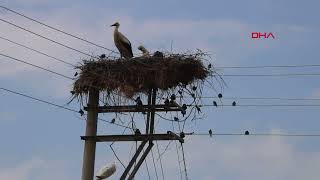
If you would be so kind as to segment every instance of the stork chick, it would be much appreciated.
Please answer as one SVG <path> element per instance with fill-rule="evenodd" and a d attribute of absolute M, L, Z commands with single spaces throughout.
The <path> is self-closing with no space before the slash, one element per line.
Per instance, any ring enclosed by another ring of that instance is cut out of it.
<path fill-rule="evenodd" d="M 115 45 L 119 51 L 122 59 L 123 56 L 125 59 L 129 59 L 133 57 L 133 54 L 131 44 L 129 40 L 121 33 L 119 31 L 120 24 L 117 22 L 114 24 L 110 26 L 115 26 L 114 35 L 114 41 Z"/>
<path fill-rule="evenodd" d="M 145 57 L 149 57 L 150 55 L 149 51 L 142 45 L 141 44 L 138 48 L 138 51 L 139 49 L 142 53 L 142 56 Z"/>

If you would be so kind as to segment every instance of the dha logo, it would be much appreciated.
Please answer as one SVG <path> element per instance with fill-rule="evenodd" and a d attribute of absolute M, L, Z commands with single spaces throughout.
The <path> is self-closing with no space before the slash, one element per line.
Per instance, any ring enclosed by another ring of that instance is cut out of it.
<path fill-rule="evenodd" d="M 265 32 L 252 32 L 252 39 L 266 39 L 270 38 L 275 39 L 275 37 L 272 32 L 267 33 Z"/>

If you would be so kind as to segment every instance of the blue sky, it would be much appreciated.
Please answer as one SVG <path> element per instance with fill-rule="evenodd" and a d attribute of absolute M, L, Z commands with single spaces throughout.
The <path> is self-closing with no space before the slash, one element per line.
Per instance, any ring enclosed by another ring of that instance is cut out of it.
<path fill-rule="evenodd" d="M 216 66 L 282 65 L 299 64 L 319 64 L 319 39 L 320 26 L 319 22 L 318 1 L 290 1 L 286 0 L 244 1 L 103 1 L 15 0 L 5 0 L 1 4 L 47 23 L 105 46 L 114 49 L 111 24 L 118 20 L 121 24 L 120 30 L 131 40 L 135 53 L 137 47 L 142 44 L 152 51 L 161 50 L 170 50 L 171 42 L 175 53 L 199 48 L 213 55 L 212 63 Z M 0 139 L 2 143 L 0 150 L 0 179 L 26 180 L 55 179 L 80 179 L 81 175 L 83 144 L 79 136 L 84 134 L 85 122 L 76 114 L 43 104 L 0 90 L 1 99 L 0 108 Z M 185 146 L 188 170 L 190 179 L 221 179 L 226 180 L 241 179 L 318 179 L 320 163 L 320 145 L 317 138 L 269 137 L 229 137 L 219 136 L 212 138 L 202 136 L 186 138 Z M 235 107 L 213 108 L 203 108 L 205 118 L 195 123 L 188 122 L 187 131 L 207 132 L 210 127 L 216 132 L 242 133 L 246 130 L 258 133 L 320 133 L 318 118 L 319 107 Z M 320 98 L 319 76 L 279 77 L 225 77 L 227 85 L 222 91 L 225 97 L 261 97 Z M 71 81 L 5 58 L 1 56 L 0 77 L 1 87 L 10 89 L 63 105 L 67 103 L 70 97 Z M 0 21 L 1 30 L 0 35 L 73 63 L 79 63 L 85 56 L 53 44 L 10 26 Z M 106 53 L 104 50 L 60 34 L 24 19 L 4 10 L 0 10 L 1 18 L 15 23 L 63 43 L 89 53 L 96 54 Z M 1 53 L 10 55 L 62 73 L 71 77 L 75 70 L 60 63 L 52 61 L 45 57 L 0 40 Z M 261 74 L 284 73 L 318 73 L 320 68 L 314 68 L 268 69 L 222 69 L 221 74 Z M 162 159 L 166 179 L 176 179 L 180 177 L 173 143 Z M 115 159 L 110 150 L 108 144 L 98 144 L 97 149 L 96 169 Z M 237 100 L 237 104 L 320 104 L 316 101 L 295 101 Z M 99 134 L 117 134 L 122 132 L 122 128 L 99 122 Z M 132 144 L 119 143 L 114 146 L 122 159 L 128 161 Z M 275 39 L 251 39 L 251 31 L 273 32 Z M 144 165 L 137 175 L 137 179 L 148 179 Z M 158 129 L 165 132 L 171 125 L 160 120 Z M 112 179 L 117 179 L 123 170 L 118 162 L 118 172 Z M 152 176 L 154 176 L 151 157 L 147 160 Z M 73 103 L 68 107 L 79 109 L 78 103 Z M 214 96 L 213 91 L 206 90 L 206 96 Z M 160 150 L 165 149 L 166 143 L 160 143 Z M 223 104 L 231 104 L 232 100 L 225 99 Z M 102 115 L 106 119 L 111 119 L 114 115 Z M 158 176 L 160 172 L 158 161 Z M 206 100 L 205 104 L 212 103 Z"/>

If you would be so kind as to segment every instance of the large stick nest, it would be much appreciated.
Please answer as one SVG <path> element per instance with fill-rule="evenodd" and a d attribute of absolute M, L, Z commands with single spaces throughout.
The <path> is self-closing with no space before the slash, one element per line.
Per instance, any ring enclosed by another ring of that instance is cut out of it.
<path fill-rule="evenodd" d="M 128 60 L 121 60 L 117 58 L 100 58 L 100 60 L 85 60 L 83 65 L 78 67 L 81 71 L 79 76 L 75 82 L 73 88 L 74 95 L 77 96 L 87 94 L 90 88 L 94 88 L 109 93 L 121 93 L 129 98 L 138 93 L 145 93 L 151 88 L 157 88 L 164 91 L 179 86 L 185 86 L 196 81 L 203 81 L 214 72 L 210 70 L 203 65 L 203 57 L 206 56 L 202 53 L 198 53 L 190 55 L 173 54 L 169 54 L 162 56 L 160 52 L 160 56 L 139 57 L 135 57 Z"/>

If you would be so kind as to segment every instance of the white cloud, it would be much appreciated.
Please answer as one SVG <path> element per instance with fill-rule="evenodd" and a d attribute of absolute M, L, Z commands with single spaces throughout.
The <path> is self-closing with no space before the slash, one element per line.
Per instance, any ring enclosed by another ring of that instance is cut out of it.
<path fill-rule="evenodd" d="M 44 161 L 40 159 L 34 158 L 33 159 L 23 162 L 22 162 L 14 167 L 1 169 L 0 172 L 0 179 L 21 180 L 28 180 L 31 174 L 36 169 L 37 169 L 43 165 L 44 165 Z"/>
<path fill-rule="evenodd" d="M 81 175 L 75 175 L 70 172 L 68 172 L 68 164 L 66 161 L 60 160 L 44 160 L 43 158 L 35 157 L 34 157 L 30 159 L 25 161 L 20 162 L 11 167 L 6 167 L 6 166 L 2 164 L 0 165 L 5 168 L 0 169 L 0 179 L 3 180 L 7 179 L 14 180 L 44 180 L 42 179 L 51 180 L 64 180 L 77 179 L 75 178 L 71 178 L 71 176 L 79 177 Z"/>
<path fill-rule="evenodd" d="M 252 180 L 258 179 L 263 180 L 276 179 L 274 180 L 289 179 L 293 180 L 304 179 L 310 179 L 314 180 L 318 178 L 318 167 L 320 167 L 320 153 L 316 152 L 305 152 L 299 149 L 299 141 L 295 141 L 288 138 L 274 137 L 240 137 L 231 139 L 218 137 L 210 138 L 190 138 L 186 149 L 190 174 L 194 177 L 207 177 L 199 179 L 213 179 L 212 177 L 219 179 L 223 178 L 227 179 Z"/>

